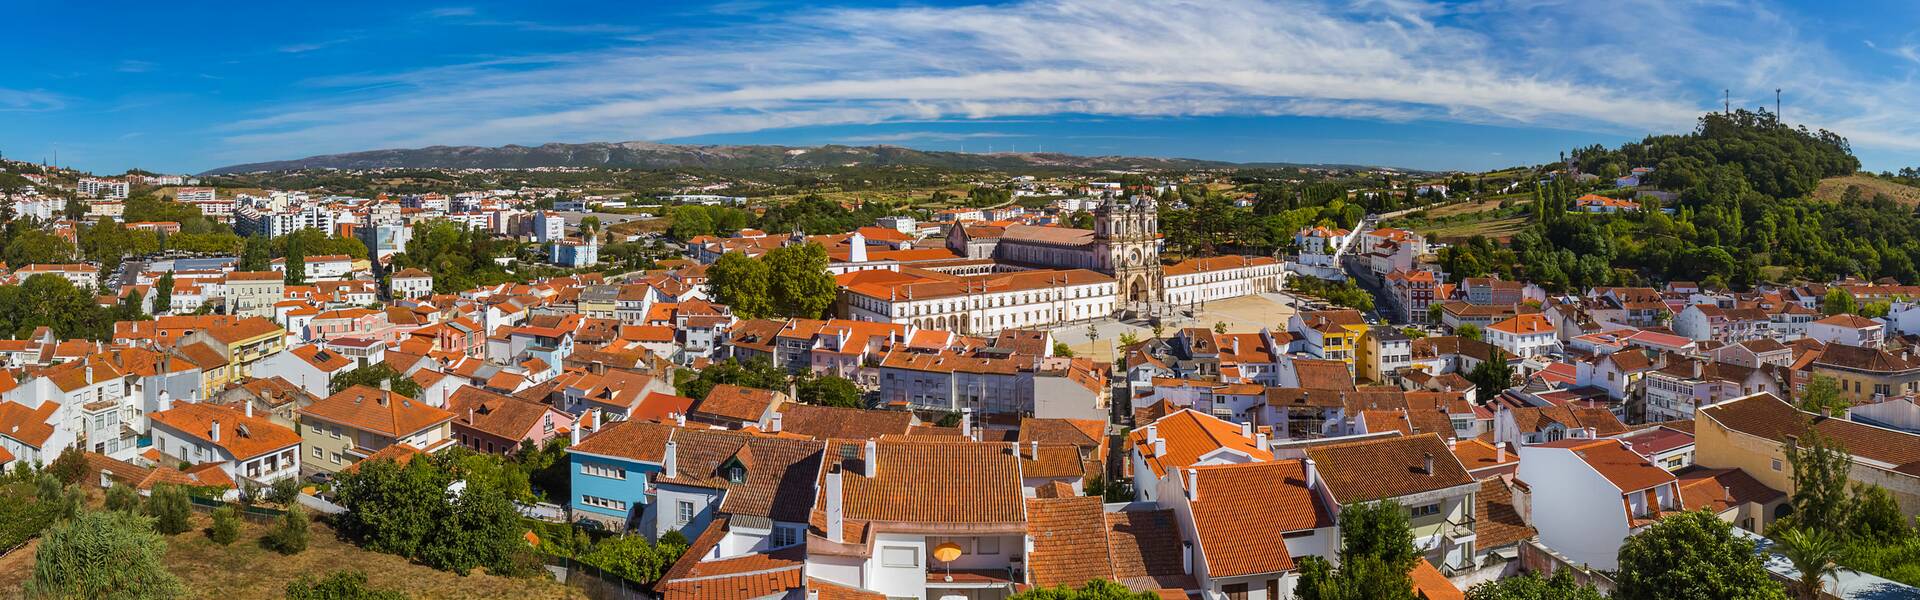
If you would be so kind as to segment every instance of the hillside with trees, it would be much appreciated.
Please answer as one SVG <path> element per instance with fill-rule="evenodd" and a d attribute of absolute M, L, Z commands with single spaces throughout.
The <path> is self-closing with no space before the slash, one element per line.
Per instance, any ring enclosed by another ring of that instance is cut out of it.
<path fill-rule="evenodd" d="M 1583 170 L 1604 174 L 1638 166 L 1656 166 L 1649 183 L 1679 195 L 1671 206 L 1643 197 L 1643 211 L 1607 215 L 1570 212 L 1581 187 L 1556 181 L 1535 188 L 1529 225 L 1503 247 L 1481 237 L 1441 250 L 1440 263 L 1455 279 L 1488 275 L 1530 279 L 1554 291 L 1605 285 L 1633 285 L 1692 279 L 1714 287 L 1744 289 L 1756 283 L 1855 276 L 1867 278 L 1891 277 L 1908 283 L 1920 277 L 1920 217 L 1896 199 L 1854 187 L 1833 203 L 1812 198 L 1822 179 L 1850 175 L 1860 168 L 1845 139 L 1830 132 L 1788 127 L 1765 113 L 1706 114 L 1692 134 L 1651 137 L 1616 149 L 1588 148 L 1573 155 Z"/>

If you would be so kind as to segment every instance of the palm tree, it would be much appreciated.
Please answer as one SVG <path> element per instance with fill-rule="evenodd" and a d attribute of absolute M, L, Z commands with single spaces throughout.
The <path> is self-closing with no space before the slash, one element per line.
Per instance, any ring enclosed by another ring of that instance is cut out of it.
<path fill-rule="evenodd" d="M 1819 600 L 1823 590 L 1825 580 L 1837 576 L 1839 568 L 1837 562 L 1842 546 L 1838 538 L 1824 531 L 1810 528 L 1796 528 L 1775 537 L 1776 545 L 1774 551 L 1788 560 L 1799 574 L 1799 579 L 1787 586 L 1799 600 Z"/>

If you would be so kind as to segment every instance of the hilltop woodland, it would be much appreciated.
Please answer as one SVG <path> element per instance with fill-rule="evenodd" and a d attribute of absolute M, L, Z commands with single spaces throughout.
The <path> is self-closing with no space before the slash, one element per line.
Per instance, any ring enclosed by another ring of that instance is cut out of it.
<path fill-rule="evenodd" d="M 1456 279 L 1492 275 L 1533 281 L 1555 291 L 1606 285 L 1635 285 L 1687 279 L 1723 289 L 1744 289 L 1759 283 L 1855 276 L 1871 279 L 1890 277 L 1907 283 L 1920 278 L 1920 214 L 1882 193 L 1871 196 L 1854 186 L 1835 203 L 1812 199 L 1821 179 L 1855 174 L 1860 165 L 1845 139 L 1831 132 L 1789 127 L 1766 113 L 1706 114 L 1693 133 L 1652 137 L 1614 149 L 1590 146 L 1573 154 L 1583 170 L 1605 176 L 1638 166 L 1655 167 L 1645 184 L 1678 193 L 1678 201 L 1667 207 L 1654 198 L 1643 198 L 1643 211 L 1610 215 L 1571 212 L 1578 189 L 1557 179 L 1535 187 L 1527 225 L 1505 247 L 1479 235 L 1439 252 L 1441 266 Z"/>

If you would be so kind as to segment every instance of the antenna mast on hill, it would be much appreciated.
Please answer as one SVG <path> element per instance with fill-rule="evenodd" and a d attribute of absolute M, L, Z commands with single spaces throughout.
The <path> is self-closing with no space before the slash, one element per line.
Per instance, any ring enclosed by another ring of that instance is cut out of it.
<path fill-rule="evenodd" d="M 1781 94 L 1782 90 L 1780 88 L 1776 88 L 1776 109 L 1774 114 L 1776 118 L 1776 122 L 1780 120 L 1781 106 Z"/>
<path fill-rule="evenodd" d="M 1730 115 L 1730 89 L 1723 89 L 1723 114 Z"/>

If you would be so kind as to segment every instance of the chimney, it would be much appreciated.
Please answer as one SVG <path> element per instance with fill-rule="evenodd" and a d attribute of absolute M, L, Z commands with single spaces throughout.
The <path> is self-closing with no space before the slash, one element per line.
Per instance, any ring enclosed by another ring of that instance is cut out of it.
<path fill-rule="evenodd" d="M 963 438 L 969 439 L 973 439 L 973 408 L 963 408 L 961 412 L 961 432 Z"/>
<path fill-rule="evenodd" d="M 1311 491 L 1317 486 L 1318 482 L 1317 466 L 1316 461 L 1310 458 L 1304 459 L 1304 474 L 1306 487 Z"/>
<path fill-rule="evenodd" d="M 254 403 L 251 401 L 245 401 L 243 404 L 244 415 L 249 418 L 253 418 L 253 409 Z"/>
<path fill-rule="evenodd" d="M 1160 440 L 1157 434 L 1157 425 L 1153 424 L 1149 424 L 1146 430 L 1147 434 L 1147 441 L 1150 443 L 1156 443 Z"/>
<path fill-rule="evenodd" d="M 1198 469 L 1188 468 L 1188 477 L 1187 496 L 1189 501 L 1193 501 L 1197 500 L 1198 492 Z"/>
<path fill-rule="evenodd" d="M 1253 426 L 1251 422 L 1245 422 L 1241 424 L 1241 435 L 1244 437 L 1253 437 Z"/>
<path fill-rule="evenodd" d="M 1155 439 L 1153 443 L 1153 455 L 1157 457 L 1166 455 L 1166 440 L 1162 439 Z"/>
<path fill-rule="evenodd" d="M 686 427 L 686 415 L 682 412 L 677 412 L 673 414 L 676 426 L 682 427 Z"/>
<path fill-rule="evenodd" d="M 90 384 L 94 383 L 94 371 L 90 361 L 85 365 L 85 375 L 86 383 Z"/>
<path fill-rule="evenodd" d="M 1703 361 L 1699 360 L 1694 360 L 1692 363 L 1692 376 L 1695 380 L 1701 378 L 1703 374 Z"/>
<path fill-rule="evenodd" d="M 1269 434 L 1263 430 L 1256 433 L 1256 443 L 1257 447 L 1263 450 L 1269 450 Z"/>
<path fill-rule="evenodd" d="M 776 411 L 771 414 L 768 430 L 771 433 L 778 433 L 782 431 L 783 423 L 783 413 Z"/>
<path fill-rule="evenodd" d="M 582 424 L 576 421 L 574 427 L 570 428 L 570 445 L 577 445 L 580 443 L 581 435 L 581 430 Z"/>
<path fill-rule="evenodd" d="M 842 473 L 839 467 L 835 466 L 828 472 L 826 477 L 825 506 L 827 525 L 826 537 L 833 542 L 844 542 L 844 514 L 842 492 Z"/>
<path fill-rule="evenodd" d="M 1424 464 L 1424 474 L 1431 476 L 1435 474 L 1435 467 L 1434 456 L 1429 452 L 1423 452 Z"/>
<path fill-rule="evenodd" d="M 391 379 L 383 379 L 380 383 L 380 389 L 383 391 L 390 392 L 392 388 Z"/>
<path fill-rule="evenodd" d="M 216 443 L 220 442 L 220 425 L 219 420 L 215 419 L 211 421 L 210 436 L 211 441 Z"/>
<path fill-rule="evenodd" d="M 468 412 L 468 423 L 471 424 L 475 422 L 475 409 L 470 406 Z"/>
<path fill-rule="evenodd" d="M 865 443 L 864 462 L 864 477 L 871 478 L 877 477 L 877 441 L 869 439 Z"/>
<path fill-rule="evenodd" d="M 666 442 L 663 460 L 663 465 L 664 475 L 668 478 L 677 478 L 677 442 L 670 439 Z"/>
<path fill-rule="evenodd" d="M 1496 459 L 1496 463 L 1504 463 L 1507 459 L 1507 446 L 1503 443 L 1496 443 L 1495 445 L 1497 449 Z"/>

